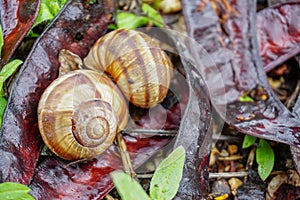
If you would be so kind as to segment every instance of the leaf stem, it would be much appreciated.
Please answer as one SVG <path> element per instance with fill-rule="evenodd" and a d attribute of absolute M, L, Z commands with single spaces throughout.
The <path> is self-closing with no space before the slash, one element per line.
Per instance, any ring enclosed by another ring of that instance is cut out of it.
<path fill-rule="evenodd" d="M 125 142 L 123 138 L 122 132 L 118 132 L 117 135 L 116 139 L 122 161 L 123 165 L 123 168 L 126 174 L 127 174 L 133 178 L 136 179 L 136 174 L 133 168 L 133 167 L 129 154 L 127 150 L 127 147 Z"/>

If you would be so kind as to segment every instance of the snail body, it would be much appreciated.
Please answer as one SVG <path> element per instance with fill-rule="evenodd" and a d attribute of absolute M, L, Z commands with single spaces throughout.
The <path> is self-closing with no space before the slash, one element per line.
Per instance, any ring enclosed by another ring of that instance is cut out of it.
<path fill-rule="evenodd" d="M 40 132 L 45 143 L 53 153 L 67 160 L 78 160 L 86 158 L 92 158 L 100 154 L 105 150 L 113 143 L 116 133 L 121 130 L 126 126 L 128 119 L 128 110 L 126 102 L 122 94 L 116 86 L 106 75 L 88 70 L 77 70 L 68 73 L 53 81 L 43 94 L 39 103 L 38 110 L 38 120 Z"/>
<path fill-rule="evenodd" d="M 82 62 L 79 57 L 69 52 L 67 56 L 61 59 L 60 77 L 53 81 L 43 94 L 40 100 L 38 108 L 38 122 L 40 132 L 45 143 L 53 153 L 62 158 L 68 160 L 78 160 L 95 157 L 103 152 L 112 144 L 117 133 L 126 127 L 128 120 L 129 113 L 126 98 L 136 106 L 144 108 L 149 108 L 154 106 L 163 101 L 167 94 L 171 78 L 173 75 L 173 69 L 172 64 L 168 57 L 150 37 L 140 32 L 128 30 L 116 30 L 105 35 L 98 40 L 91 49 L 84 61 L 84 66 L 88 69 L 79 69 L 74 71 L 68 72 L 82 66 Z M 75 57 L 74 60 L 64 59 L 68 57 Z M 68 63 L 66 68 L 62 67 L 64 63 Z M 107 75 L 112 76 L 112 81 Z"/>
<path fill-rule="evenodd" d="M 171 61 L 164 51 L 162 51 L 158 44 L 147 35 L 138 31 L 121 29 L 109 33 L 100 38 L 94 45 L 87 56 L 84 60 L 84 63 L 87 68 L 108 73 L 117 84 L 127 99 L 136 106 L 143 108 L 149 108 L 154 106 L 163 101 L 167 94 L 170 82 L 173 75 L 173 67 Z"/>

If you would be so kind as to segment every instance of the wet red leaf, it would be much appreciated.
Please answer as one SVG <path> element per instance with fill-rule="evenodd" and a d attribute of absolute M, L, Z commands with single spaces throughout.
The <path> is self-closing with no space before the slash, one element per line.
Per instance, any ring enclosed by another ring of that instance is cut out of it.
<path fill-rule="evenodd" d="M 59 65 L 58 60 L 58 51 L 63 48 L 68 49 L 81 56 L 85 56 L 93 43 L 102 35 L 106 32 L 108 24 L 111 22 L 112 15 L 115 11 L 115 5 L 113 1 L 102 1 L 98 4 L 89 5 L 86 1 L 73 0 L 69 2 L 67 7 L 64 10 L 53 22 L 37 41 L 28 57 L 21 68 L 20 73 L 13 85 L 6 110 L 3 119 L 3 124 L 0 135 L 0 182 L 11 181 L 27 184 L 30 182 L 34 170 L 43 144 L 38 130 L 37 121 L 37 106 L 41 95 L 46 87 L 57 77 Z M 78 34 L 82 36 L 80 41 L 77 38 Z"/>
<path fill-rule="evenodd" d="M 20 43 L 31 28 L 37 16 L 40 4 L 40 0 L 2 0 L 0 3 L 0 16 L 4 39 L 4 46 L 2 50 L 2 54 L 1 56 L 2 60 L 1 64 L 2 66 L 6 64 Z"/>
<path fill-rule="evenodd" d="M 191 48 L 197 58 L 196 62 L 200 67 L 197 68 L 206 82 L 211 93 L 220 95 L 216 98 L 212 98 L 211 100 L 216 109 L 224 120 L 241 132 L 258 137 L 285 143 L 298 147 L 300 146 L 300 121 L 290 112 L 289 112 L 274 93 L 268 84 L 267 79 L 259 53 L 256 35 L 256 14 L 255 1 L 248 1 L 244 0 L 236 1 L 227 1 L 228 5 L 219 5 L 222 9 L 218 10 L 218 16 L 211 6 L 209 2 L 204 0 L 193 1 L 193 3 L 183 0 L 183 12 L 189 36 L 196 40 L 201 46 L 193 45 Z M 285 9 L 278 7 L 278 12 L 287 13 L 282 18 L 288 21 L 288 29 L 292 31 L 285 35 L 297 35 L 297 28 L 294 21 L 298 15 L 296 8 L 292 13 L 285 10 L 292 10 L 290 3 Z M 292 45 L 288 46 L 285 52 L 288 56 L 292 56 L 292 51 L 299 46 L 295 41 Z M 240 98 L 247 95 L 254 99 L 254 102 L 248 102 L 240 101 Z M 288 57 L 282 58 L 278 56 L 271 61 L 278 64 Z M 208 52 L 209 56 L 203 56 L 202 47 Z M 273 40 L 265 40 L 270 43 L 263 43 L 267 49 L 267 44 L 272 43 Z M 268 31 L 274 34 L 269 36 L 274 36 L 277 32 L 269 29 Z M 284 41 L 278 42 L 282 49 L 284 46 Z M 197 188 L 189 192 L 191 193 L 197 193 Z M 266 28 L 271 22 L 271 17 L 266 24 Z M 211 64 L 208 60 L 211 58 L 215 64 Z M 294 38 L 288 38 L 287 44 Z M 275 35 L 280 38 L 282 35 Z M 226 108 L 226 113 L 222 109 Z M 221 74 L 221 78 L 217 74 Z"/>
<path fill-rule="evenodd" d="M 52 157 L 47 158 L 37 167 L 36 172 L 30 185 L 32 195 L 37 199 L 53 199 L 57 198 L 62 199 L 87 199 L 102 199 L 114 186 L 110 177 L 109 173 L 117 169 L 122 169 L 122 163 L 118 154 L 118 150 L 115 145 L 113 145 L 99 157 L 92 160 L 86 163 L 65 166 L 69 163 L 58 158 Z M 171 139 L 155 138 L 150 138 L 138 139 L 128 136 L 124 136 L 134 167 L 136 168 L 149 159 L 150 156 L 169 143 Z"/>
<path fill-rule="evenodd" d="M 300 146 L 300 122 L 293 114 L 288 111 L 271 89 L 268 83 L 258 52 L 256 37 L 248 37 L 256 34 L 255 14 L 256 14 L 254 1 L 228 1 L 233 10 L 238 11 L 238 14 L 231 13 L 230 17 L 225 20 L 222 29 L 218 18 L 213 17 L 213 13 L 207 14 L 203 20 L 189 20 L 188 24 L 190 34 L 208 51 L 219 70 L 214 69 L 215 66 L 207 66 L 203 69 L 198 69 L 202 72 L 201 74 L 208 83 L 213 82 L 223 81 L 224 85 L 223 91 L 218 85 L 211 85 L 209 89 L 212 91 L 221 90 L 218 94 L 222 97 L 226 97 L 223 101 L 213 102 L 217 110 L 222 106 L 226 106 L 226 114 L 221 113 L 226 122 L 234 127 L 241 132 L 263 138 L 277 141 L 297 146 Z M 255 102 L 246 102 L 240 101 L 240 97 L 247 95 L 254 98 Z M 224 80 L 213 80 L 219 72 Z M 198 21 L 207 22 L 198 26 Z M 208 4 L 203 12 L 207 11 Z M 219 30 L 225 30 L 221 33 Z M 222 43 L 219 40 L 226 41 Z M 223 47 L 224 43 L 227 46 Z"/>
<path fill-rule="evenodd" d="M 279 4 L 277 4 L 271 7 L 264 9 L 257 13 L 256 18 L 257 35 L 258 39 L 259 48 L 265 70 L 269 71 L 280 64 L 292 57 L 300 53 L 300 25 L 298 21 L 300 13 L 300 1 L 290 1 Z"/>
<path fill-rule="evenodd" d="M 86 1 L 74 0 L 69 2 L 63 11 L 59 14 L 48 28 L 37 41 L 28 57 L 24 63 L 19 75 L 13 85 L 7 108 L 4 115 L 0 138 L 0 182 L 11 181 L 30 184 L 32 195 L 39 199 L 51 199 L 56 198 L 73 199 L 85 197 L 87 199 L 96 199 L 101 198 L 105 195 L 113 188 L 113 184 L 108 174 L 116 169 L 122 169 L 122 164 L 119 157 L 117 148 L 113 146 L 98 158 L 86 163 L 74 164 L 70 166 L 66 166 L 68 163 L 54 156 L 40 158 L 40 151 L 43 144 L 38 130 L 37 121 L 37 106 L 41 95 L 47 86 L 57 77 L 59 68 L 58 55 L 60 49 L 67 49 L 81 57 L 85 57 L 93 43 L 102 35 L 106 33 L 108 26 L 111 22 L 115 14 L 115 7 L 116 3 L 113 1 L 100 1 L 91 5 Z M 150 157 L 159 149 L 165 146 L 170 142 L 170 138 L 136 138 L 125 135 L 125 140 L 135 169 Z M 180 118 L 181 108 L 177 102 L 171 110 L 171 111 L 179 114 L 172 117 L 168 116 L 166 125 L 170 127 L 177 127 L 180 122 Z M 160 113 L 171 112 L 161 107 L 161 110 L 156 110 Z M 142 126 L 149 127 L 147 119 Z M 38 166 L 37 165 L 38 159 L 41 159 Z"/>

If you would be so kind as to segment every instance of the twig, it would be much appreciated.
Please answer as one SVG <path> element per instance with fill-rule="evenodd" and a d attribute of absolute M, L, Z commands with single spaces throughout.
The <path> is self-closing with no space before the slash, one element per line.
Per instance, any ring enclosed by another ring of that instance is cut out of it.
<path fill-rule="evenodd" d="M 243 159 L 243 156 L 237 155 L 232 155 L 234 156 L 224 157 L 218 157 L 218 160 L 225 161 L 231 161 Z"/>
<path fill-rule="evenodd" d="M 298 80 L 295 90 L 293 92 L 290 97 L 289 96 L 285 103 L 286 107 L 289 109 L 294 105 L 297 98 L 299 94 L 300 88 L 300 81 Z"/>
<path fill-rule="evenodd" d="M 248 172 L 221 172 L 219 173 L 209 173 L 209 179 L 216 178 L 224 178 L 239 177 L 243 177 L 248 176 Z"/>
<path fill-rule="evenodd" d="M 177 130 L 170 130 L 154 129 L 135 129 L 129 130 L 130 129 L 122 131 L 125 133 L 131 134 L 129 135 L 141 134 L 149 136 L 154 136 L 171 137 L 175 137 L 177 133 Z"/>
<path fill-rule="evenodd" d="M 133 178 L 136 178 L 136 173 L 134 171 L 130 157 L 128 152 L 127 149 L 126 145 L 121 132 L 119 133 L 117 133 L 117 138 L 116 136 L 117 143 L 121 157 L 123 165 L 124 171 Z"/>
<path fill-rule="evenodd" d="M 243 177 L 248 176 L 248 172 L 221 172 L 219 173 L 209 173 L 209 179 L 218 178 L 224 178 L 239 177 Z M 152 178 L 153 174 L 154 173 L 151 173 L 147 174 L 137 174 L 137 178 L 142 179 L 147 179 Z"/>
<path fill-rule="evenodd" d="M 241 140 L 241 139 L 240 137 L 230 136 L 219 134 L 213 134 L 212 139 L 215 141 L 221 140 L 222 141 L 227 141 L 227 140 L 231 141 L 236 140 L 234 141 Z"/>
<path fill-rule="evenodd" d="M 152 178 L 153 174 L 154 173 L 151 173 L 147 174 L 136 174 L 137 178 L 140 179 L 148 179 Z"/>
<path fill-rule="evenodd" d="M 108 194 L 105 196 L 105 200 L 114 200 L 116 199 L 112 197 L 112 196 Z"/>

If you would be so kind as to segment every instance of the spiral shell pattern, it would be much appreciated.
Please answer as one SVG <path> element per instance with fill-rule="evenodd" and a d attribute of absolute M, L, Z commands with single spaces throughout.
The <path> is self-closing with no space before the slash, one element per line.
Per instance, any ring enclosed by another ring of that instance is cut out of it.
<path fill-rule="evenodd" d="M 100 154 L 108 148 L 113 142 L 117 132 L 125 128 L 128 120 L 128 110 L 126 102 L 122 94 L 117 87 L 106 75 L 88 70 L 77 70 L 68 73 L 53 81 L 51 85 L 44 92 L 39 103 L 38 110 L 38 122 L 40 131 L 45 144 L 57 155 L 67 160 L 78 160 L 86 158 L 92 158 Z"/>
<path fill-rule="evenodd" d="M 170 82 L 173 75 L 173 67 L 169 58 L 154 40 L 145 34 L 137 31 L 120 29 L 109 33 L 100 38 L 91 49 L 84 61 L 85 66 L 89 69 L 104 71 L 110 75 L 117 84 L 127 99 L 133 104 L 139 107 L 146 108 L 152 107 L 163 101 L 167 94 Z"/>

